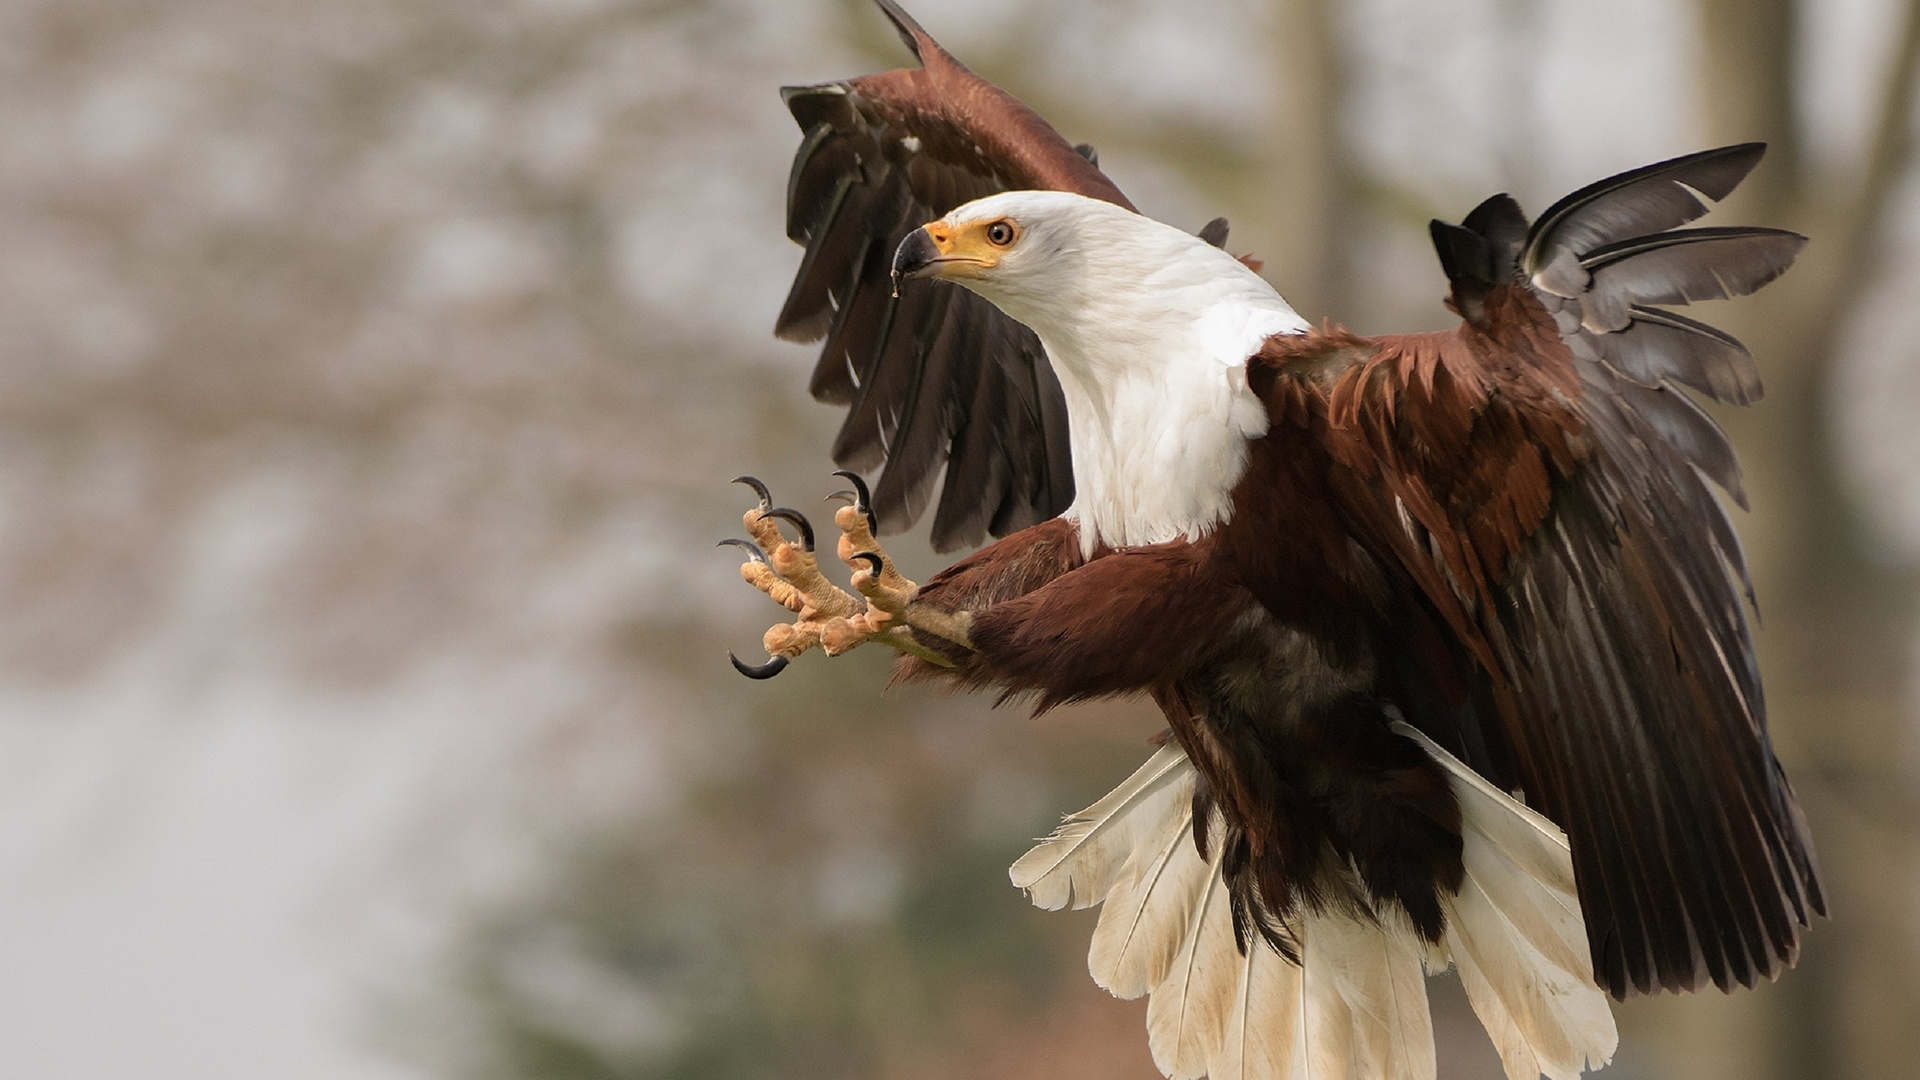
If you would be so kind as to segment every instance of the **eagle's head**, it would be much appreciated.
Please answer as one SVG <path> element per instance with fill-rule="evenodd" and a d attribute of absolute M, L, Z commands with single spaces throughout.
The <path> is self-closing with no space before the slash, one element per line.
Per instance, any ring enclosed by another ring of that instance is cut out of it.
<path fill-rule="evenodd" d="M 1146 267 L 1163 266 L 1203 243 L 1172 228 L 1113 204 L 1065 192 L 1016 190 L 972 201 L 906 235 L 896 251 L 893 267 L 896 282 L 912 278 L 940 278 L 971 289 L 1022 322 L 1034 325 L 1111 302 L 1114 290 L 1140 281 Z"/>
<path fill-rule="evenodd" d="M 1085 261 L 1085 225 L 1099 218 L 1138 217 L 1124 209 L 1076 195 L 1057 192 L 1025 191 L 999 194 L 965 204 L 943 217 L 907 234 L 896 251 L 893 266 L 895 279 L 938 277 L 968 287 L 992 300 L 1028 298 L 1037 300 L 1069 285 Z"/>
<path fill-rule="evenodd" d="M 967 287 L 1055 343 L 1102 324 L 1137 337 L 1146 321 L 1162 329 L 1195 319 L 1220 299 L 1251 289 L 1271 297 L 1271 289 L 1231 256 L 1201 238 L 1111 203 L 1063 191 L 1019 191 L 996 194 L 964 204 L 945 216 L 908 233 L 897 248 L 892 267 L 896 285 L 911 278 L 938 278 Z"/>

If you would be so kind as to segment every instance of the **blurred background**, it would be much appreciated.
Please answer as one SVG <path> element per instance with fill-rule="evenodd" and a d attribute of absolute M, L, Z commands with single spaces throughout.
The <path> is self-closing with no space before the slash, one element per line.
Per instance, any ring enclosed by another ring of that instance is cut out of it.
<path fill-rule="evenodd" d="M 1150 1078 L 1141 1003 L 1112 1001 L 1084 973 L 1091 915 L 1036 912 L 1004 878 L 1013 857 L 1136 765 L 1157 720 L 1134 704 L 1068 710 L 1039 719 L 917 689 L 882 694 L 886 657 L 806 658 L 775 683 L 747 683 L 726 667 L 777 615 L 712 542 L 738 532 L 748 470 L 798 506 L 827 492 L 833 412 L 803 397 L 812 353 L 768 333 L 799 252 L 783 239 L 781 199 L 796 132 L 775 90 L 900 65 L 907 55 L 867 0 L 13 0 L 0 6 L 0 867 L 0 1076 L 27 1078 Z M 1739 521 L 1757 569 L 1774 735 L 1814 827 L 1836 918 L 1813 929 L 1798 971 L 1759 992 L 1642 1000 L 1623 1007 L 1618 1080 L 1910 1077 L 1920 1043 L 1920 181 L 1912 154 L 1919 5 L 1908 0 L 1191 0 L 1187 3 L 917 0 L 913 12 L 962 58 L 1101 151 L 1105 167 L 1148 213 L 1191 229 L 1220 213 L 1302 313 L 1374 333 L 1446 324 L 1424 222 L 1510 189 L 1532 210 L 1594 177 L 1712 144 L 1761 137 L 1774 148 L 1725 219 L 1798 228 L 1815 239 L 1795 271 L 1759 297 L 1706 313 L 1754 347 L 1769 398 L 1727 422 L 1742 452 L 1755 511 Z M 1455 983 L 1434 979 L 1444 1077 L 1500 1075 Z M 894 547 L 915 577 L 944 562 L 909 538 Z"/>

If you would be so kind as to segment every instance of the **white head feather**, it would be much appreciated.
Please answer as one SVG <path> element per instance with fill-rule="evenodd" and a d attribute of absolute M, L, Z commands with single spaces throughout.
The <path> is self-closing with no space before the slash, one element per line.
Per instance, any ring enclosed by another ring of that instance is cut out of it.
<path fill-rule="evenodd" d="M 1200 536 L 1230 516 L 1232 491 L 1245 469 L 1248 441 L 1266 434 L 1266 414 L 1246 382 L 1246 360 L 1272 334 L 1304 332 L 1308 326 L 1264 280 L 1232 256 L 1195 236 L 1106 202 L 1066 193 L 1027 191 L 998 194 L 960 206 L 943 220 L 949 227 L 1011 221 L 1018 236 L 990 268 L 951 276 L 1036 332 L 1062 385 L 1068 408 L 1077 499 L 1066 515 L 1077 522 L 1088 551 L 1098 542 L 1124 547 Z"/>

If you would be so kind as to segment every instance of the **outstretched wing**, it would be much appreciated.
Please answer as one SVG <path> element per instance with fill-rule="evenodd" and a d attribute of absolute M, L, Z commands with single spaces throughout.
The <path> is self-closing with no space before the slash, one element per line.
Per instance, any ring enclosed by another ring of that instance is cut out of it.
<path fill-rule="evenodd" d="M 1562 825 L 1569 834 L 1597 979 L 1614 994 L 1754 982 L 1793 962 L 1801 928 L 1825 909 L 1804 824 L 1768 741 L 1759 678 L 1741 595 L 1750 592 L 1741 548 L 1708 480 L 1744 504 L 1737 464 L 1725 436 L 1680 387 L 1742 405 L 1761 393 L 1753 359 L 1734 338 L 1662 307 L 1747 294 L 1785 271 L 1805 239 L 1775 229 L 1680 229 L 1737 186 L 1764 150 L 1752 143 L 1691 155 L 1607 179 L 1561 200 L 1530 226 L 1510 197 L 1491 198 L 1458 226 L 1435 222 L 1432 232 L 1464 323 L 1452 332 L 1365 340 L 1336 334 L 1269 345 L 1274 384 L 1320 388 L 1339 510 L 1353 539 L 1402 591 L 1383 613 L 1395 698 L 1413 722 Z"/>
<path fill-rule="evenodd" d="M 880 470 L 873 497 L 883 532 L 906 529 L 924 512 L 944 465 L 946 476 L 932 530 L 933 545 L 944 550 L 1014 531 L 1063 512 L 1073 495 L 1064 398 L 1034 334 L 966 289 L 915 283 L 895 294 L 889 266 L 905 233 L 974 199 L 1005 190 L 1048 189 L 1069 191 L 1132 207 L 1094 163 L 1090 149 L 1073 147 L 1033 112 L 962 66 L 890 0 L 877 0 L 923 66 L 783 91 L 787 105 L 804 133 L 788 186 L 788 235 L 807 250 L 775 328 L 779 337 L 804 342 L 826 339 L 809 390 L 820 401 L 849 407 L 832 450 L 836 463 L 863 472 Z"/>

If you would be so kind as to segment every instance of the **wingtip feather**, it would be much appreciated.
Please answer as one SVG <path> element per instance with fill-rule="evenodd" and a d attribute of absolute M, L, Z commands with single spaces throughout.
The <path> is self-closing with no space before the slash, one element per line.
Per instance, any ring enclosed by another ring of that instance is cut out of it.
<path fill-rule="evenodd" d="M 905 45 L 923 62 L 928 58 L 922 49 L 929 46 L 937 53 L 944 54 L 944 49 L 894 0 L 875 0 L 876 4 L 893 25 Z"/>

